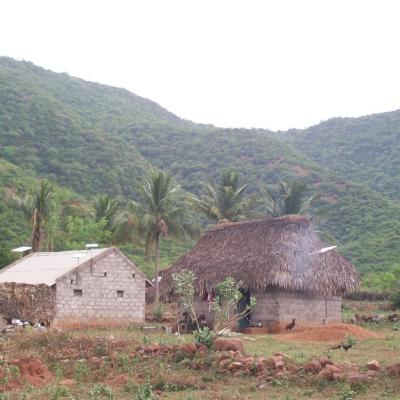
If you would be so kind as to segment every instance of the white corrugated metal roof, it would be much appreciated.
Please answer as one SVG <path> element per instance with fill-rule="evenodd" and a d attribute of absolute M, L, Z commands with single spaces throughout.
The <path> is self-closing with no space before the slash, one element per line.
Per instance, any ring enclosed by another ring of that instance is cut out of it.
<path fill-rule="evenodd" d="M 90 250 L 79 250 L 56 252 L 41 252 L 33 253 L 25 257 L 0 271 L 0 283 L 8 282 L 12 282 L 30 284 L 45 284 L 50 286 L 56 283 L 56 279 L 97 255 L 108 249 L 92 249 Z"/>

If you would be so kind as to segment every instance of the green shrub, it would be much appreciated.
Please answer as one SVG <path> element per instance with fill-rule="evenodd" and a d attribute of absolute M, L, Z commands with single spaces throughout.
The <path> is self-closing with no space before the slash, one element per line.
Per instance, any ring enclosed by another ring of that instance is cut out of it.
<path fill-rule="evenodd" d="M 157 400 L 157 398 L 153 393 L 151 385 L 148 383 L 145 384 L 137 386 L 134 396 L 133 395 L 133 400 Z"/>
<path fill-rule="evenodd" d="M 340 391 L 339 395 L 339 399 L 342 400 L 353 400 L 353 396 L 357 393 L 348 385 L 344 385 Z"/>
<path fill-rule="evenodd" d="M 153 311 L 153 316 L 156 321 L 161 321 L 165 310 L 164 309 L 163 305 L 160 303 L 158 303 L 155 307 Z"/>
<path fill-rule="evenodd" d="M 101 383 L 95 383 L 89 393 L 90 396 L 96 399 L 98 398 L 105 397 L 110 400 L 112 400 L 114 397 L 113 393 L 112 388 Z"/>
<path fill-rule="evenodd" d="M 79 360 L 76 365 L 75 368 L 75 378 L 78 383 L 80 383 L 84 382 L 88 379 L 90 372 L 90 368 L 87 364 L 85 360 Z"/>
<path fill-rule="evenodd" d="M 194 332 L 194 341 L 199 344 L 203 344 L 207 346 L 209 348 L 211 348 L 214 340 L 214 336 L 212 331 L 210 331 L 208 327 L 204 327 Z"/>
<path fill-rule="evenodd" d="M 70 392 L 68 388 L 65 386 L 59 384 L 55 384 L 50 386 L 46 388 L 46 391 L 50 400 L 56 400 L 70 396 Z"/>

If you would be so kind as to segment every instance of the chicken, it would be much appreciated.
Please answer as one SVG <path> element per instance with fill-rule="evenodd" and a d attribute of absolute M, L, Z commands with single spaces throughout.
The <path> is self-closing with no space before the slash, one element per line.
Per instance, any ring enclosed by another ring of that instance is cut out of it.
<path fill-rule="evenodd" d="M 296 319 L 294 317 L 292 321 L 292 322 L 285 326 L 285 330 L 289 330 L 291 332 L 293 328 L 294 328 L 296 323 L 295 324 Z"/>
<path fill-rule="evenodd" d="M 348 343 L 350 344 L 347 344 L 341 343 L 341 347 L 345 350 L 346 353 L 351 347 L 352 349 L 352 344 Z"/>

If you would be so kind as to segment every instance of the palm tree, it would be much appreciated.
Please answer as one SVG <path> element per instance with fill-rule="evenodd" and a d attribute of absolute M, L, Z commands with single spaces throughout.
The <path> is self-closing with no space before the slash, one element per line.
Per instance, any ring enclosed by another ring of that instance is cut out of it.
<path fill-rule="evenodd" d="M 312 204 L 319 196 L 317 193 L 307 198 L 305 198 L 309 190 L 306 184 L 302 182 L 295 182 L 289 183 L 281 181 L 279 184 L 279 192 L 277 197 L 272 191 L 268 192 L 268 198 L 269 196 L 267 207 L 269 214 L 274 217 L 292 214 L 304 214 L 308 211 Z"/>
<path fill-rule="evenodd" d="M 205 184 L 204 193 L 198 198 L 193 198 L 192 202 L 195 208 L 217 223 L 231 221 L 236 221 L 250 217 L 255 200 L 254 196 L 246 196 L 247 184 L 243 184 L 241 175 L 232 169 L 226 169 L 222 171 L 220 185 L 218 186 L 211 180 Z"/>
<path fill-rule="evenodd" d="M 45 236 L 44 226 L 50 215 L 52 204 L 53 192 L 53 188 L 47 181 L 43 180 L 39 189 L 40 190 L 32 190 L 31 193 L 22 200 L 17 198 L 20 207 L 30 221 L 32 226 L 32 230 L 30 240 L 32 247 L 32 252 L 40 252 Z"/>
<path fill-rule="evenodd" d="M 108 195 L 103 195 L 105 196 L 100 196 L 95 200 L 93 204 L 95 211 L 95 219 L 97 222 L 103 219 L 106 221 L 105 230 L 112 231 L 114 226 L 114 220 L 117 214 L 119 207 L 119 202 L 116 198 L 112 198 Z"/>
<path fill-rule="evenodd" d="M 189 218 L 188 211 L 188 204 L 182 200 L 180 193 L 180 186 L 175 186 L 171 176 L 163 172 L 156 172 L 149 175 L 145 180 L 141 188 L 141 193 L 143 198 L 143 202 L 139 203 L 132 200 L 128 202 L 127 208 L 120 216 L 119 220 L 126 232 L 132 231 L 134 236 L 139 236 L 144 239 L 147 253 L 150 245 L 154 243 L 155 249 L 155 291 L 156 303 L 159 298 L 158 286 L 160 263 L 160 255 L 159 249 L 160 239 L 169 235 L 177 237 L 192 236 L 198 232 Z"/>

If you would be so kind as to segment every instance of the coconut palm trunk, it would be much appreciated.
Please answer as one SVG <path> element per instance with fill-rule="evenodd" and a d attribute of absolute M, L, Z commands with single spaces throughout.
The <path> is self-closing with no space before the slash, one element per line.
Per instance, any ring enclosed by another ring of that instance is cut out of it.
<path fill-rule="evenodd" d="M 33 219 L 32 223 L 33 227 L 32 234 L 32 252 L 37 252 L 41 250 L 42 238 L 43 234 L 42 230 L 40 214 L 37 210 L 35 210 L 32 219 Z"/>
<path fill-rule="evenodd" d="M 160 235 L 157 235 L 155 239 L 155 302 L 158 303 L 159 299 L 159 275 L 160 263 L 159 244 Z"/>

